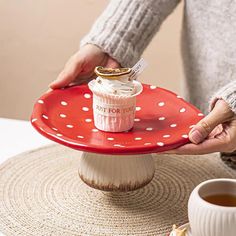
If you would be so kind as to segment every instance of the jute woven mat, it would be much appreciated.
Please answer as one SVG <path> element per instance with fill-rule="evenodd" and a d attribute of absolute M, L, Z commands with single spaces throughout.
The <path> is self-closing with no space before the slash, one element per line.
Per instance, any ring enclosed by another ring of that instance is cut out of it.
<path fill-rule="evenodd" d="M 126 193 L 111 193 L 94 190 L 83 183 L 77 175 L 79 152 L 55 145 L 25 153 L 12 158 L 0 166 L 0 231 L 7 235 L 21 235 L 25 236 L 32 235 L 69 235 L 115 235 L 119 236 L 126 235 L 161 235 L 166 236 L 174 223 L 179 225 L 187 222 L 187 203 L 190 192 L 198 183 L 211 178 L 225 177 L 236 178 L 236 172 L 225 166 L 217 154 L 202 156 L 175 156 L 159 155 L 155 157 L 156 173 L 152 182 L 142 189 Z"/>

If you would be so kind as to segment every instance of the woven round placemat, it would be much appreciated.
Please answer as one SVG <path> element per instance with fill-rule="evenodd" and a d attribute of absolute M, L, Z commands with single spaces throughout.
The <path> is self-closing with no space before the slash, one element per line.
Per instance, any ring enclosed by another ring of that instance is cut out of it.
<path fill-rule="evenodd" d="M 78 176 L 78 169 L 80 152 L 55 145 L 32 151 L 14 157 L 0 166 L 0 231 L 6 235 L 59 235 L 90 235 L 136 235 L 167 235 L 174 222 L 179 225 L 187 222 L 187 203 L 190 192 L 199 183 L 210 178 L 227 177 L 236 178 L 236 172 L 224 165 L 217 154 L 198 156 L 156 155 L 155 159 L 156 171 L 153 181 L 144 188 L 129 193 L 110 193 L 92 189 L 82 182 Z"/>

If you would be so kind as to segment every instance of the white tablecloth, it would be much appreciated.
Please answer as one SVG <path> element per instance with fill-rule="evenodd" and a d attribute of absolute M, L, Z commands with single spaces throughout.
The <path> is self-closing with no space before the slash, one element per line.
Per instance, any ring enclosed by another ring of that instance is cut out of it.
<path fill-rule="evenodd" d="M 25 151 L 36 148 L 52 143 L 51 141 L 45 138 L 38 133 L 37 132 L 28 121 L 16 120 L 10 119 L 0 118 L 0 164 L 12 156 L 13 156 Z"/>
<path fill-rule="evenodd" d="M 0 164 L 2 163 L 9 158 L 18 154 L 22 152 L 28 151 L 28 150 L 41 147 L 41 146 L 46 145 L 52 143 L 51 141 L 38 134 L 31 125 L 30 122 L 26 121 L 1 118 L 0 119 Z M 0 231 L 0 236 L 5 236 L 1 233 Z"/>

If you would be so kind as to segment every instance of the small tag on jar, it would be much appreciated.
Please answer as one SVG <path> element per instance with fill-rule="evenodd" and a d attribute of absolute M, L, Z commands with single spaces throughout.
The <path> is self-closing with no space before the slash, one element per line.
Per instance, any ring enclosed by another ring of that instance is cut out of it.
<path fill-rule="evenodd" d="M 130 77 L 131 80 L 136 79 L 144 70 L 147 67 L 148 63 L 142 58 L 132 67 L 132 71 Z"/>

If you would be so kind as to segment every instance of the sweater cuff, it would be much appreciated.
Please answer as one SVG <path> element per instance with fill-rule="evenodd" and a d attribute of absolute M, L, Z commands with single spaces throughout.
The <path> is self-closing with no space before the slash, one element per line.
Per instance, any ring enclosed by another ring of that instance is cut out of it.
<path fill-rule="evenodd" d="M 122 67 L 132 67 L 139 59 L 144 50 L 155 34 L 164 20 L 174 9 L 180 0 L 167 0 L 163 1 L 151 0 L 146 1 L 140 0 L 112 0 L 98 19 L 97 19 L 89 33 L 83 38 L 80 45 L 81 47 L 87 44 L 94 44 L 100 48 L 110 56 L 120 63 Z"/>
<path fill-rule="evenodd" d="M 210 109 L 211 111 L 214 107 L 217 101 L 217 100 L 222 99 L 228 104 L 232 111 L 236 114 L 236 80 L 234 80 L 216 92 L 213 96 L 210 101 Z"/>

